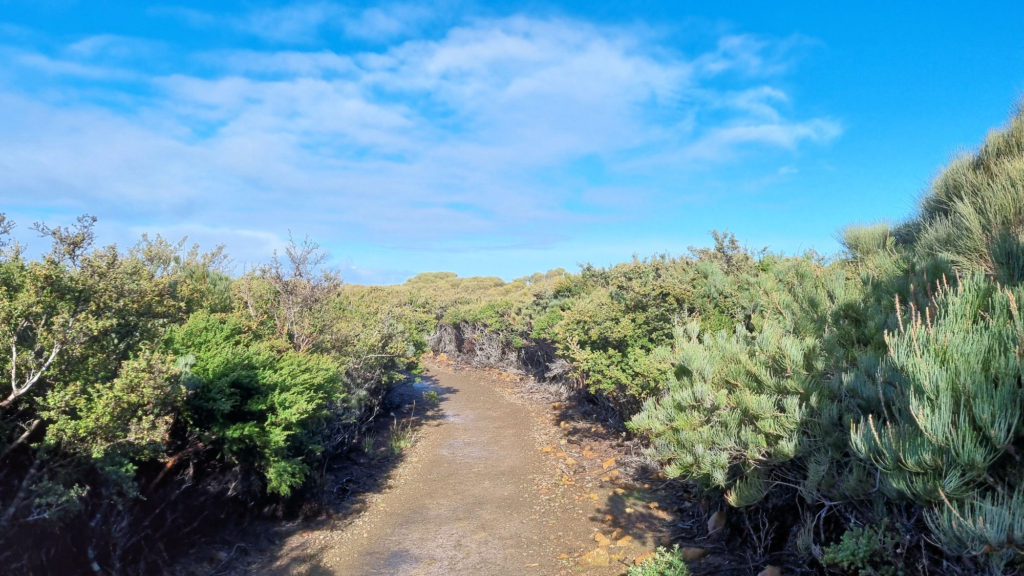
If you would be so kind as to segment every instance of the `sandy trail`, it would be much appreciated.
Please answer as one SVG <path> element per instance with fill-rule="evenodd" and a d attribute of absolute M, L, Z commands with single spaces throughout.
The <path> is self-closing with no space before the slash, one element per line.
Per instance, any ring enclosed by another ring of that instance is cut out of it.
<path fill-rule="evenodd" d="M 633 512 L 628 490 L 614 485 L 614 468 L 607 455 L 566 438 L 548 402 L 524 399 L 513 393 L 510 381 L 475 370 L 460 371 L 432 363 L 424 381 L 442 393 L 442 417 L 419 428 L 416 442 L 392 476 L 389 489 L 371 496 L 364 514 L 342 529 L 327 529 L 324 534 L 305 537 L 319 543 L 315 552 L 307 548 L 305 565 L 287 564 L 288 573 L 355 575 L 525 575 L 588 574 L 592 576 L 623 574 L 636 557 L 654 547 L 649 533 L 623 518 Z"/>

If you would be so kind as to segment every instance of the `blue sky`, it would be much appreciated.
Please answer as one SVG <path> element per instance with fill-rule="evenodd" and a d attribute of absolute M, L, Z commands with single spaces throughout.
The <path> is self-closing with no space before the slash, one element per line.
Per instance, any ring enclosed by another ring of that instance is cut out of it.
<path fill-rule="evenodd" d="M 167 4 L 0 0 L 0 210 L 19 223 L 25 239 L 31 221 L 65 224 L 84 211 L 98 216 L 100 241 L 128 246 L 143 232 L 227 247 L 240 269 L 267 259 L 291 234 L 317 239 L 349 282 L 398 282 L 422 270 L 511 277 L 588 262 L 600 265 L 706 243 L 710 229 L 729 229 L 748 245 L 788 252 L 837 252 L 836 232 L 846 224 L 904 219 L 935 173 L 956 153 L 976 146 L 989 129 L 1002 125 L 1024 92 L 1024 5 L 1012 2 L 970 6 L 960 3 L 682 2 L 637 4 L 618 2 L 512 3 L 191 2 Z"/>

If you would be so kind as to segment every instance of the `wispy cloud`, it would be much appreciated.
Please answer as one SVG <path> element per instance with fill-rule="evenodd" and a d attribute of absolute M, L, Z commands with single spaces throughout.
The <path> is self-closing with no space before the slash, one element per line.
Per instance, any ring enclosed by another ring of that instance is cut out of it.
<path fill-rule="evenodd" d="M 12 55 L 11 63 L 24 69 L 37 73 L 55 76 L 66 76 L 89 80 L 120 80 L 129 79 L 137 76 L 136 72 L 104 65 L 97 65 L 68 59 L 56 58 L 44 54 L 19 52 Z"/>
<path fill-rule="evenodd" d="M 379 42 L 392 40 L 410 35 L 416 32 L 425 24 L 434 20 L 437 14 L 436 7 L 410 2 L 391 2 L 363 8 L 354 8 L 343 3 L 327 2 L 304 2 L 281 6 L 260 8 L 239 17 L 228 18 L 226 23 L 242 32 L 254 35 L 269 41 L 305 45 L 316 44 L 323 35 L 342 34 L 350 38 Z M 196 19 L 196 15 L 190 14 L 191 19 Z"/>
<path fill-rule="evenodd" d="M 418 31 L 421 26 L 434 20 L 437 14 L 424 3 L 400 2 L 394 2 L 378 6 L 374 6 L 366 8 L 353 14 L 346 15 L 342 22 L 342 27 L 346 35 L 350 37 L 376 41 L 386 41 L 406 36 Z"/>
<path fill-rule="evenodd" d="M 212 13 L 192 8 L 174 5 L 156 5 L 150 7 L 146 10 L 146 14 L 151 17 L 162 18 L 167 18 L 179 21 L 189 26 L 197 28 L 207 28 L 220 24 L 220 19 Z"/>
<path fill-rule="evenodd" d="M 162 48 L 162 44 L 156 41 L 142 38 L 110 34 L 100 34 L 83 38 L 68 45 L 64 51 L 69 57 L 97 61 L 108 59 L 126 60 L 151 57 L 157 54 Z"/>
<path fill-rule="evenodd" d="M 721 161 L 735 156 L 742 146 L 769 146 L 792 150 L 804 142 L 826 142 L 838 136 L 842 129 L 840 124 L 832 120 L 824 119 L 816 119 L 805 122 L 787 123 L 766 123 L 744 124 L 714 128 L 688 148 L 689 158 L 713 161 Z"/>
<path fill-rule="evenodd" d="M 244 31 L 271 40 L 311 44 L 318 41 L 321 27 L 330 22 L 340 22 L 345 12 L 341 5 L 327 2 L 293 4 L 280 7 L 272 7 L 257 9 L 236 20 L 236 25 Z"/>
<path fill-rule="evenodd" d="M 424 37 L 416 32 L 434 16 L 419 5 L 403 4 L 352 11 L 333 3 L 307 3 L 259 10 L 229 20 L 241 30 L 289 47 L 186 52 L 154 72 L 138 65 L 125 70 L 133 40 L 115 36 L 85 37 L 49 53 L 16 47 L 4 48 L 15 57 L 0 65 L 0 75 L 16 78 L 46 70 L 54 80 L 41 86 L 0 89 L 0 201 L 10 205 L 50 205 L 96 212 L 107 218 L 175 231 L 188 221 L 196 234 L 212 238 L 225 230 L 267 233 L 255 241 L 243 232 L 228 234 L 230 242 L 268 248 L 288 227 L 330 243 L 365 242 L 396 248 L 475 250 L 556 243 L 573 229 L 621 212 L 623 195 L 642 186 L 616 183 L 621 174 L 644 172 L 646 197 L 659 197 L 659 170 L 677 171 L 694 162 L 709 165 L 732 162 L 757 149 L 788 151 L 837 138 L 843 128 L 833 119 L 799 117 L 788 94 L 772 80 L 787 70 L 788 40 L 725 35 L 703 53 L 679 53 L 653 33 L 562 18 L 514 17 L 470 20 Z M 318 40 L 326 29 L 385 43 L 382 48 L 342 52 Z M 100 81 L 130 77 L 139 85 L 130 91 Z M 202 14 L 164 9 L 181 17 L 207 24 Z"/>

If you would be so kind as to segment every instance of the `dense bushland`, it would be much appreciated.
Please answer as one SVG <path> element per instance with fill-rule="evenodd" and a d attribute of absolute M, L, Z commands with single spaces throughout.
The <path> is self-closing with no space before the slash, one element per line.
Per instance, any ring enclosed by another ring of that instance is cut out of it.
<path fill-rule="evenodd" d="M 239 509 L 273 506 L 313 493 L 323 457 L 347 446 L 378 410 L 383 389 L 428 346 L 482 363 L 518 367 L 585 392 L 614 411 L 668 476 L 692 480 L 702 487 L 710 505 L 734 507 L 725 533 L 747 545 L 754 561 L 788 562 L 789 568 L 843 574 L 1012 574 L 1024 569 L 1024 214 L 1024 110 L 974 152 L 957 159 L 937 178 L 911 218 L 897 225 L 852 226 L 841 232 L 845 252 L 829 259 L 812 252 L 792 257 L 744 248 L 731 234 L 713 233 L 714 246 L 571 273 L 559 269 L 507 282 L 497 278 L 461 278 L 449 273 L 422 274 L 394 287 L 347 286 L 321 268 L 323 254 L 311 243 L 292 244 L 282 257 L 237 279 L 225 273 L 225 257 L 146 237 L 131 251 L 93 247 L 92 218 L 84 217 L 71 227 L 33 227 L 53 243 L 50 253 L 31 261 L 17 243 L 5 240 L 0 258 L 0 373 L 10 376 L 10 392 L 0 396 L 0 563 L 21 572 L 89 567 L 112 573 L 157 570 L 189 532 L 197 532 Z M 670 550 L 659 561 L 683 570 Z M 6 239 L 12 225 L 0 216 L 0 238 Z"/>
<path fill-rule="evenodd" d="M 484 362 L 514 363 L 528 347 L 546 346 L 555 352 L 547 374 L 587 390 L 616 409 L 632 431 L 648 440 L 649 452 L 669 476 L 691 479 L 743 512 L 768 519 L 776 539 L 758 555 L 788 554 L 791 562 L 845 574 L 908 573 L 1012 573 L 1024 567 L 1024 389 L 1024 322 L 1024 112 L 1019 112 L 1004 130 L 991 133 L 978 151 L 953 161 L 922 198 L 917 214 L 899 225 L 852 226 L 841 233 L 846 252 L 830 259 L 811 253 L 793 257 L 742 248 L 732 235 L 714 233 L 714 245 L 679 257 L 658 256 L 601 269 L 586 265 L 577 275 L 558 270 L 508 282 L 440 273 L 420 275 L 391 290 L 393 299 L 437 320 L 441 348 Z M 849 552 L 863 545 L 873 549 L 867 554 Z"/>
<path fill-rule="evenodd" d="M 236 279 L 225 273 L 225 255 L 144 237 L 131 251 L 93 247 L 93 218 L 83 217 L 72 227 L 33 226 L 51 241 L 51 251 L 37 260 L 28 259 L 22 246 L 5 238 L 0 260 L 0 334 L 6 353 L 0 356 L 0 372 L 10 376 L 10 390 L 0 404 L 0 563 L 13 573 L 155 573 L 168 565 L 188 540 L 247 510 L 286 506 L 290 495 L 311 499 L 318 481 L 317 465 L 326 455 L 348 446 L 378 409 L 384 390 L 426 346 L 417 319 L 411 312 L 352 295 L 335 275 L 320 271 L 323 255 L 313 243 L 292 243 L 282 258 Z M 4 234 L 14 226 L 0 215 Z"/>

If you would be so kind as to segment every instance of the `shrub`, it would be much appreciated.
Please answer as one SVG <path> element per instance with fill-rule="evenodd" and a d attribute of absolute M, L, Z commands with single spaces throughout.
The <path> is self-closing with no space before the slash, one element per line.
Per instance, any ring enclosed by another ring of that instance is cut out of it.
<path fill-rule="evenodd" d="M 725 490 L 732 506 L 746 506 L 758 502 L 778 480 L 792 486 L 794 478 L 805 478 L 800 487 L 809 501 L 815 500 L 818 490 L 835 485 L 839 477 L 858 477 L 833 464 L 846 458 L 844 403 L 848 401 L 827 376 L 837 355 L 836 342 L 848 327 L 837 325 L 835 311 L 860 293 L 840 265 L 827 268 L 809 257 L 774 263 L 743 280 L 740 301 L 747 303 L 748 320 L 729 331 L 707 332 L 694 320 L 677 332 L 672 355 L 675 371 L 664 381 L 661 395 L 648 400 L 629 426 L 653 440 L 648 454 L 664 463 L 668 475 L 697 479 L 705 487 Z"/>
<path fill-rule="evenodd" d="M 171 428 L 181 408 L 184 396 L 180 373 L 166 353 L 143 350 L 138 357 L 121 365 L 117 378 L 107 384 L 88 387 L 79 382 L 53 390 L 42 400 L 40 414 L 47 423 L 46 442 L 59 444 L 66 450 L 77 452 L 103 463 L 104 469 L 115 470 L 135 463 L 161 458 L 170 439 Z"/>
<path fill-rule="evenodd" d="M 197 313 L 183 326 L 169 331 L 167 341 L 170 350 L 189 361 L 185 366 L 190 393 L 187 416 L 190 426 L 206 443 L 219 449 L 228 460 L 243 468 L 251 466 L 263 473 L 268 492 L 286 495 L 303 483 L 308 472 L 307 458 L 323 451 L 323 433 L 333 408 L 347 402 L 342 366 L 328 356 L 295 352 L 287 342 L 265 341 L 246 333 L 240 320 L 230 315 Z"/>
<path fill-rule="evenodd" d="M 1024 289 L 1002 287 L 977 274 L 956 287 L 939 286 L 933 306 L 922 311 L 910 310 L 899 332 L 888 336 L 889 353 L 877 384 L 888 389 L 892 398 L 881 413 L 870 414 L 853 427 L 852 441 L 857 453 L 877 466 L 893 496 L 908 497 L 925 507 L 928 525 L 946 548 L 958 554 L 986 555 L 999 565 L 1024 555 L 1024 492 L 1018 483 L 1024 471 L 1018 456 L 1024 436 L 1024 397 L 1021 358 L 1024 354 L 1024 324 L 1021 320 Z"/>
<path fill-rule="evenodd" d="M 689 576 L 690 572 L 680 554 L 678 544 L 671 549 L 667 549 L 659 546 L 651 557 L 634 566 L 630 567 L 627 573 L 628 576 Z"/>
<path fill-rule="evenodd" d="M 895 248 L 895 239 L 889 225 L 882 223 L 865 226 L 850 226 L 843 229 L 841 236 L 842 243 L 847 252 L 849 257 L 863 260 L 884 252 L 892 252 Z"/>
<path fill-rule="evenodd" d="M 789 461 L 797 455 L 803 431 L 805 390 L 814 390 L 820 367 L 814 367 L 815 340 L 790 337 L 771 326 L 756 335 L 740 331 L 733 335 L 722 332 L 701 337 L 696 324 L 692 323 L 678 337 L 675 345 L 678 364 L 674 377 L 666 382 L 666 390 L 660 397 L 648 401 L 630 423 L 631 428 L 653 439 L 649 454 L 664 463 L 666 472 L 671 477 L 697 478 L 706 486 L 728 490 L 730 502 L 736 506 L 746 506 L 759 500 L 768 488 L 766 476 L 774 466 Z"/>
<path fill-rule="evenodd" d="M 897 566 L 899 541 L 887 528 L 884 522 L 878 527 L 864 526 L 853 526 L 844 533 L 839 541 L 825 548 L 821 560 L 822 564 L 839 568 L 845 574 L 853 576 L 904 576 L 904 571 Z"/>
<path fill-rule="evenodd" d="M 934 183 L 930 194 L 923 199 L 919 217 L 905 227 L 905 235 L 921 258 L 938 257 L 948 259 L 962 271 L 981 271 L 1003 283 L 1024 283 L 1024 105 L 1005 129 L 992 132 L 977 153 L 960 157 L 944 170 Z"/>
<path fill-rule="evenodd" d="M 127 255 L 114 247 L 92 248 L 94 218 L 85 216 L 69 227 L 33 226 L 51 241 L 51 250 L 37 260 L 26 259 L 21 246 L 4 238 L 13 225 L 0 213 L 0 342 L 7 353 L 0 355 L 0 369 L 14 381 L 11 391 L 0 397 L 0 563 L 14 573 L 65 573 L 93 563 L 95 571 L 114 573 L 159 572 L 196 527 L 231 518 L 229 498 L 239 494 L 250 504 L 294 493 L 310 480 L 310 469 L 327 451 L 348 446 L 382 399 L 385 384 L 394 381 L 425 346 L 423 315 L 381 297 L 379 288 L 342 294 L 340 279 L 317 271 L 319 253 L 312 242 L 288 247 L 288 264 L 278 261 L 238 281 L 223 273 L 224 255 L 146 237 Z"/>

